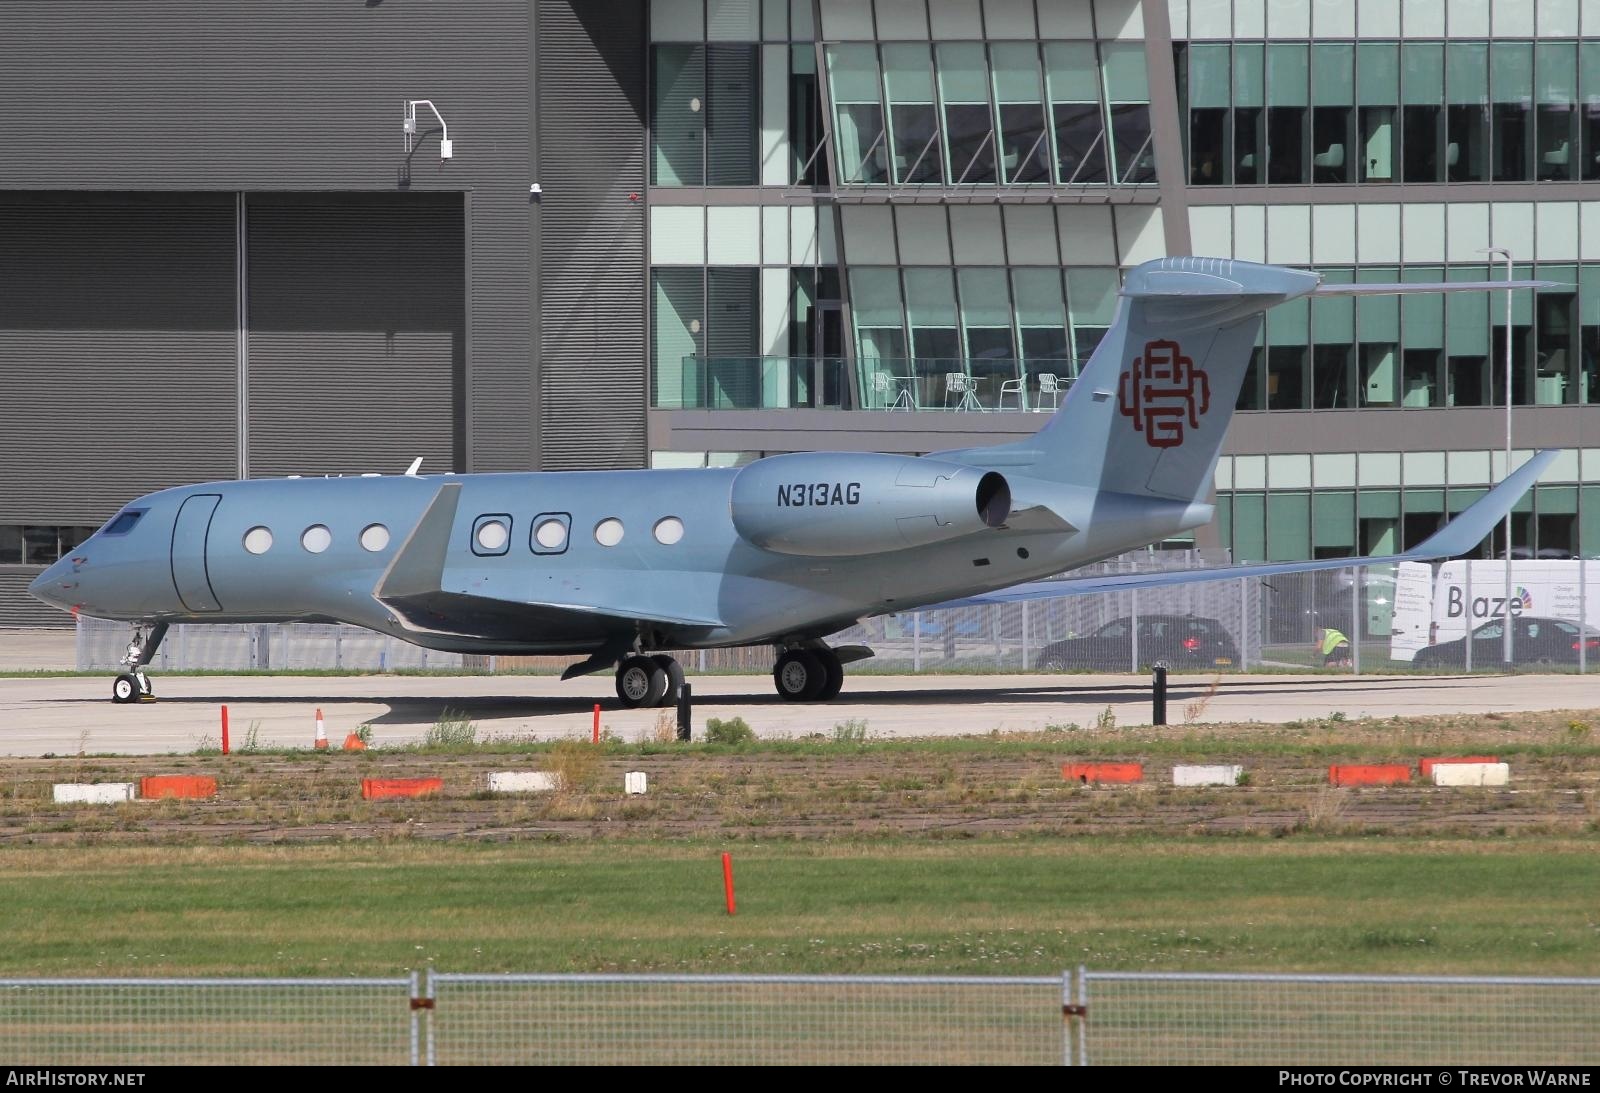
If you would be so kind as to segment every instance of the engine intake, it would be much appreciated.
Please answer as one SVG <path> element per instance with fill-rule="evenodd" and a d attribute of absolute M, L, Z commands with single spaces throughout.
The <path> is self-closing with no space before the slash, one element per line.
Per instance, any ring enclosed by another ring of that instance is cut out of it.
<path fill-rule="evenodd" d="M 754 545 L 783 554 L 838 557 L 879 553 L 945 541 L 1003 525 L 1010 514 L 1011 492 L 1005 477 L 997 472 L 935 460 L 883 454 L 801 453 L 764 458 L 743 468 L 733 479 L 730 502 L 736 532 Z"/>

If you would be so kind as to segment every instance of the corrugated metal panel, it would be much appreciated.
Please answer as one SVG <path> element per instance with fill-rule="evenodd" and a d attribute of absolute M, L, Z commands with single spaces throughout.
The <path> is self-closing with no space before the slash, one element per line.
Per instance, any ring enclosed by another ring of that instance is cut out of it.
<path fill-rule="evenodd" d="M 252 195 L 247 201 L 248 237 L 250 472 L 253 477 L 401 471 L 417 455 L 434 472 L 462 469 L 460 380 L 465 358 L 463 200 L 456 194 L 351 195 Z"/>
<path fill-rule="evenodd" d="M 538 0 L 538 70 L 541 248 L 540 460 L 545 469 L 636 467 L 645 465 L 644 234 L 645 12 L 639 0 Z"/>
<path fill-rule="evenodd" d="M 474 289 L 467 310 L 471 469 L 530 468 L 534 463 L 532 223 L 527 187 L 533 179 L 533 4 L 514 0 L 452 0 L 448 3 L 279 1 L 268 4 L 221 4 L 204 0 L 143 0 L 139 3 L 6 0 L 0 19 L 0 103 L 5 103 L 5 152 L 0 157 L 0 189 L 36 189 L 275 191 L 471 191 L 470 248 Z M 403 149 L 402 104 L 406 98 L 431 98 L 449 123 L 455 155 L 446 165 L 437 160 L 437 133 L 427 133 L 409 160 Z"/>
<path fill-rule="evenodd" d="M 119 195 L 0 193 L 0 483 L 0 523 L 98 525 L 131 498 L 169 485 L 234 476 L 237 460 L 235 441 L 235 379 L 234 204 L 232 196 L 205 194 Z"/>
<path fill-rule="evenodd" d="M 73 621 L 70 615 L 31 597 L 26 590 L 28 585 L 43 569 L 35 567 L 8 567 L 0 568 L 0 627 L 31 627 L 72 628 Z"/>

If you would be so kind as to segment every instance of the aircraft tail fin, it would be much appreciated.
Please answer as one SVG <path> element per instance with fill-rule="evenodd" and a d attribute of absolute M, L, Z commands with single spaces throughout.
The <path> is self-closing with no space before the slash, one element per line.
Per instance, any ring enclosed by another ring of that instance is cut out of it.
<path fill-rule="evenodd" d="M 1306 296 L 1426 293 L 1547 287 L 1551 282 L 1533 280 L 1415 284 L 1322 285 L 1319 273 L 1229 259 L 1174 257 L 1147 262 L 1126 274 L 1115 320 L 1050 421 L 1033 438 L 1002 448 L 1001 460 L 1037 478 L 1147 498 L 1204 503 L 1265 313 L 1279 303 Z"/>
<path fill-rule="evenodd" d="M 1035 449 L 1032 476 L 1136 496 L 1204 502 L 1260 329 L 1264 312 L 1277 304 L 1315 292 L 1321 280 L 1315 273 L 1233 260 L 1181 257 L 1149 262 L 1127 273 L 1115 321 L 1073 384 L 1062 407 L 1036 436 L 1018 446 Z"/>

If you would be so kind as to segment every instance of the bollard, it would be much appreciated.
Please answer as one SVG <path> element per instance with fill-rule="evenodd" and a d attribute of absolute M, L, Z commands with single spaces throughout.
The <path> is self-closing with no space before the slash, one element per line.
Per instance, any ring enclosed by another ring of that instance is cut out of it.
<path fill-rule="evenodd" d="M 230 751 L 228 706 L 222 704 L 221 709 L 220 740 L 220 750 L 222 755 L 228 755 Z"/>
<path fill-rule="evenodd" d="M 721 854 L 725 894 L 725 902 L 727 913 L 731 916 L 736 914 L 736 907 L 731 855 L 728 851 Z"/>
<path fill-rule="evenodd" d="M 593 705 L 592 743 L 597 746 L 600 742 L 600 727 L 601 707 L 599 703 Z"/>
<path fill-rule="evenodd" d="M 691 738 L 691 684 L 683 683 L 678 688 L 676 712 L 677 726 L 677 739 L 681 742 L 688 742 Z"/>
<path fill-rule="evenodd" d="M 1156 726 L 1165 726 L 1167 722 L 1167 686 L 1168 668 L 1166 664 L 1159 662 L 1153 666 L 1153 717 L 1152 724 Z"/>

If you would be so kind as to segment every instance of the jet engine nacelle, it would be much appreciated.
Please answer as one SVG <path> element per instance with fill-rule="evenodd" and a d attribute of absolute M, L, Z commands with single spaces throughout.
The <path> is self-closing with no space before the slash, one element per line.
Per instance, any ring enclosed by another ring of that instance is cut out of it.
<path fill-rule="evenodd" d="M 880 553 L 938 542 L 1001 526 L 1010 515 L 1011 493 L 1005 478 L 999 473 L 948 462 L 887 454 L 799 453 L 765 458 L 740 469 L 730 489 L 733 526 L 743 538 L 759 547 L 785 554 L 811 556 L 850 556 Z"/>

